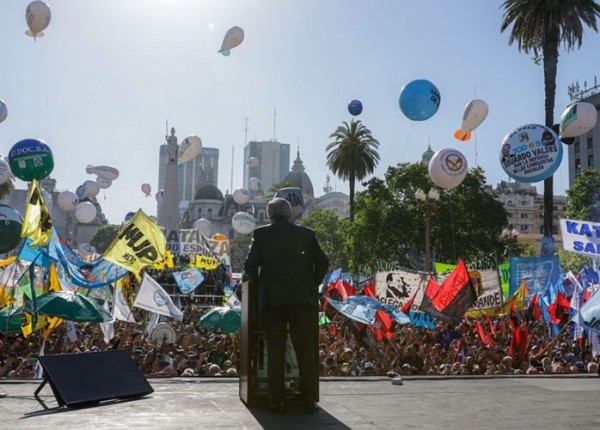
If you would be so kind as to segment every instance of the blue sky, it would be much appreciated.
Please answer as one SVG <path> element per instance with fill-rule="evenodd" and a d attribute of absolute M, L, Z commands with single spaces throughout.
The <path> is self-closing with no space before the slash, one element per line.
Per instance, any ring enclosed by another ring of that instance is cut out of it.
<path fill-rule="evenodd" d="M 390 164 L 419 161 L 429 142 L 434 150 L 451 147 L 463 151 L 470 166 L 481 165 L 490 184 L 508 179 L 497 159 L 503 136 L 522 124 L 544 122 L 543 69 L 508 43 L 508 33 L 500 33 L 501 1 L 461 0 L 282 0 L 48 0 L 53 17 L 44 37 L 35 41 L 26 35 L 25 10 L 29 0 L 0 0 L 0 97 L 8 106 L 9 116 L 0 126 L 0 155 L 5 157 L 14 143 L 30 136 L 46 141 L 53 150 L 58 188 L 74 191 L 83 181 L 96 178 L 84 172 L 86 164 L 113 165 L 121 171 L 120 176 L 98 199 L 110 222 L 119 223 L 127 212 L 141 208 L 149 214 L 156 214 L 156 201 L 140 192 L 141 184 L 147 182 L 157 191 L 158 151 L 165 138 L 165 120 L 176 129 L 179 140 L 194 133 L 202 138 L 204 146 L 220 148 L 219 189 L 229 190 L 233 171 L 233 189 L 242 186 L 245 117 L 248 121 L 248 140 L 266 140 L 274 138 L 291 145 L 294 159 L 297 146 L 318 195 L 322 189 L 327 171 L 325 159 L 329 135 L 344 121 L 350 121 L 346 103 L 358 98 L 365 108 L 359 118 L 380 142 L 381 161 L 374 175 L 382 176 Z M 600 76 L 597 58 L 600 47 L 600 35 L 587 30 L 581 50 L 560 53 L 557 82 L 556 123 L 569 101 L 566 87 L 575 81 L 592 83 L 595 75 Z M 413 122 L 403 115 L 397 103 L 402 86 L 415 79 L 429 79 L 441 92 L 441 104 L 437 114 L 427 121 Z M 465 105 L 475 97 L 487 101 L 490 113 L 469 143 L 454 140 Z M 227 57 L 217 54 L 225 31 L 236 24 L 245 30 L 245 41 Z M 568 186 L 567 155 L 555 176 L 555 194 L 562 194 Z M 332 177 L 332 186 L 348 193 L 348 183 Z M 17 180 L 18 189 L 27 186 Z"/>

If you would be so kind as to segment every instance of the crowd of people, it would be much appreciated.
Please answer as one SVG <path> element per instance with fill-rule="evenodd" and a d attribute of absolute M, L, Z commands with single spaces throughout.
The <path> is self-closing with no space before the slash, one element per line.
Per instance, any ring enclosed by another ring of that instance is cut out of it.
<path fill-rule="evenodd" d="M 412 325 L 394 325 L 391 337 L 376 342 L 367 327 L 357 330 L 355 323 L 338 314 L 327 324 L 320 327 L 319 351 L 321 376 L 382 376 L 391 372 L 403 375 L 504 375 L 535 374 L 597 373 L 599 357 L 594 357 L 587 341 L 575 342 L 567 327 L 554 337 L 549 337 L 546 322 L 521 319 L 521 324 L 527 328 L 528 336 L 525 347 L 517 354 L 512 346 L 513 331 L 508 318 L 494 318 L 494 334 L 490 334 L 492 344 L 485 344 L 480 338 L 474 323 L 465 321 L 455 326 L 436 319 L 435 329 L 416 327 Z M 211 307 L 190 305 L 185 308 L 183 321 L 166 321 L 177 333 L 174 342 L 151 340 L 143 323 L 135 324 L 115 321 L 115 336 L 107 344 L 98 323 L 76 324 L 76 339 L 70 340 L 64 324 L 53 330 L 44 347 L 44 354 L 79 353 L 91 353 L 108 349 L 126 349 L 146 377 L 237 377 L 240 369 L 240 333 L 224 333 L 201 327 L 197 324 L 200 316 Z M 42 332 L 35 332 L 26 338 L 21 334 L 0 334 L 0 378 L 35 379 L 37 358 L 42 346 Z M 145 311 L 134 308 L 137 321 L 146 321 Z"/>

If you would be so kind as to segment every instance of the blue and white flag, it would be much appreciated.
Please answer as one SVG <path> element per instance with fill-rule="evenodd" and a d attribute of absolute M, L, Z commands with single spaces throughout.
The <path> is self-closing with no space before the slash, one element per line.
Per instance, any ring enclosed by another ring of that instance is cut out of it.
<path fill-rule="evenodd" d="M 327 302 L 338 311 L 347 317 L 365 324 L 372 325 L 375 323 L 376 312 L 381 308 L 381 304 L 378 300 L 365 296 L 350 296 L 346 301 L 342 302 L 330 299 Z"/>
<path fill-rule="evenodd" d="M 600 294 L 596 293 L 582 306 L 578 313 L 574 316 L 573 321 L 579 325 L 588 328 L 593 331 L 600 332 Z"/>
<path fill-rule="evenodd" d="M 187 270 L 179 272 L 173 272 L 173 276 L 182 294 L 187 294 L 191 293 L 203 282 L 205 277 L 202 271 L 198 268 L 192 268 Z"/>

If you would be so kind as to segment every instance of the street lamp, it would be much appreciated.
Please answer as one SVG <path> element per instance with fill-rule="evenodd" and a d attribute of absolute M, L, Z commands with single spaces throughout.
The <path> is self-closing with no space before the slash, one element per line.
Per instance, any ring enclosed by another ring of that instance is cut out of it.
<path fill-rule="evenodd" d="M 439 203 L 440 196 L 438 191 L 433 188 L 426 194 L 423 190 L 419 189 L 415 192 L 415 196 L 418 210 L 423 211 L 425 223 L 425 271 L 430 274 L 431 271 L 430 242 L 430 220 L 432 211 L 436 209 Z"/>

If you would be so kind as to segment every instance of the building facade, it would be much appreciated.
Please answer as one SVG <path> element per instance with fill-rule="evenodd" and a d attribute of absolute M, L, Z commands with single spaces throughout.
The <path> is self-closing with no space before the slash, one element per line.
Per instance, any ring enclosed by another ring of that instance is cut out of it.
<path fill-rule="evenodd" d="M 245 187 L 255 194 L 258 192 L 250 187 L 250 178 L 259 178 L 261 189 L 266 192 L 275 184 L 280 183 L 284 180 L 290 169 L 290 145 L 273 140 L 269 141 L 252 141 L 246 144 L 244 151 L 244 160 L 248 160 L 253 157 L 259 161 L 257 167 L 250 167 L 245 161 L 244 166 L 244 178 L 243 183 Z"/>

